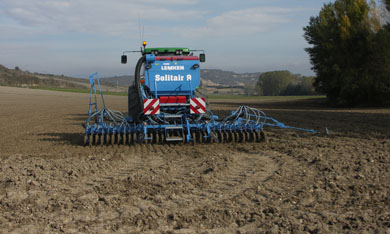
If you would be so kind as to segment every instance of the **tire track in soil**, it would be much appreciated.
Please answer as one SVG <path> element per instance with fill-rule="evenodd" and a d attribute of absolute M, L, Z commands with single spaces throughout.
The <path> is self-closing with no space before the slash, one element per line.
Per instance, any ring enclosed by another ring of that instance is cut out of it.
<path fill-rule="evenodd" d="M 230 191 L 232 187 L 236 189 L 230 193 L 228 197 L 233 197 L 247 189 L 253 186 L 257 185 L 257 182 L 264 182 L 273 175 L 278 168 L 278 165 L 271 158 L 266 155 L 262 153 L 245 153 L 240 155 L 240 161 L 237 161 L 230 169 L 224 177 L 215 181 L 216 182 L 209 187 L 212 193 L 223 195 L 219 200 L 224 199 L 223 197 L 225 193 Z"/>
<path fill-rule="evenodd" d="M 275 172 L 279 169 L 279 164 L 266 153 L 252 152 L 248 153 L 235 150 L 228 150 L 225 156 L 233 160 L 228 162 L 225 169 L 216 168 L 217 172 L 213 177 L 206 178 L 207 186 L 201 187 L 192 186 L 192 188 L 184 193 L 177 196 L 169 202 L 165 203 L 165 208 L 169 210 L 176 208 L 182 213 L 191 214 L 194 210 L 203 208 L 227 199 L 231 199 L 248 189 L 257 187 L 260 184 L 272 177 Z M 193 162 L 180 158 L 173 162 L 180 167 L 175 170 L 176 174 L 172 176 L 178 180 L 190 176 L 194 177 Z M 217 148 L 210 150 L 209 146 L 203 146 L 201 150 L 216 152 L 221 152 L 220 146 L 212 146 Z"/>
<path fill-rule="evenodd" d="M 130 149 L 131 155 L 126 155 L 124 160 L 120 163 L 119 167 L 112 169 L 114 170 L 107 171 L 105 176 L 100 177 L 101 182 L 104 182 L 104 180 L 122 180 L 141 171 L 145 171 L 146 168 L 152 169 L 161 166 L 165 163 L 164 159 L 160 156 L 164 154 L 155 153 L 161 151 L 160 149 L 155 147 L 152 145 L 141 144 L 143 145 L 128 146 L 132 148 Z"/>
<path fill-rule="evenodd" d="M 146 168 L 153 169 L 161 166 L 166 164 L 166 159 L 162 157 L 168 153 L 172 153 L 169 145 L 163 145 L 141 144 L 142 145 L 120 146 L 121 147 L 129 147 L 123 151 L 127 153 L 125 154 L 119 163 L 114 163 L 111 168 L 101 173 L 100 176 L 93 177 L 91 184 L 110 181 L 114 180 L 122 180 L 126 178 L 139 172 L 144 172 Z M 175 155 L 178 157 L 180 155 Z"/>
<path fill-rule="evenodd" d="M 273 176 L 280 166 L 272 152 L 251 152 L 243 151 L 235 147 L 228 147 L 220 145 L 200 145 L 195 148 L 188 145 L 137 145 L 125 150 L 127 154 L 117 163 L 115 163 L 109 168 L 89 181 L 82 181 L 76 186 L 85 192 L 78 191 L 82 194 L 86 193 L 96 186 L 100 187 L 114 183 L 120 183 L 130 177 L 140 175 L 148 175 L 150 170 L 167 170 L 169 176 L 168 180 L 160 180 L 159 182 L 166 185 L 174 182 L 174 183 L 185 188 L 177 194 L 165 189 L 159 196 L 165 198 L 158 202 L 154 200 L 145 200 L 135 197 L 137 205 L 144 210 L 150 208 L 154 210 L 164 210 L 191 216 L 197 210 L 212 206 L 224 200 L 230 200 L 251 188 L 256 188 Z M 227 158 L 223 164 L 215 166 L 214 172 L 206 173 L 199 166 L 200 163 L 213 157 Z M 200 152 L 202 158 L 194 158 L 194 152 Z M 206 183 L 199 183 L 199 179 L 205 182 Z M 221 152 L 227 152 L 221 156 Z M 82 189 L 83 185 L 88 185 Z"/>
<path fill-rule="evenodd" d="M 154 152 L 159 150 L 150 145 L 136 145 L 134 146 L 113 146 L 112 153 L 103 158 L 97 160 L 109 160 L 109 157 L 113 157 L 121 154 L 121 159 L 110 163 L 110 166 L 102 170 L 97 170 L 97 173 L 92 178 L 88 176 L 83 177 L 69 185 L 72 190 L 77 191 L 78 194 L 87 194 L 92 192 L 95 188 L 104 186 L 106 184 L 112 184 L 113 182 L 123 180 L 142 171 L 145 171 L 146 168 L 156 168 L 164 164 L 164 159 L 160 156 L 163 154 L 155 154 Z"/>

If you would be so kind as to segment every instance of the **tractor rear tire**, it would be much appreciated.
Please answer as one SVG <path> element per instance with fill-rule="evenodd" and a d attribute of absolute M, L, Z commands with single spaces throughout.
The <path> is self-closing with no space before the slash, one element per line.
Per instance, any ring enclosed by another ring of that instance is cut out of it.
<path fill-rule="evenodd" d="M 130 85 L 128 91 L 128 116 L 132 117 L 133 121 L 137 121 L 137 116 L 138 118 L 139 113 L 143 111 L 143 109 L 141 105 L 141 100 L 140 100 L 138 88 L 134 85 Z"/>

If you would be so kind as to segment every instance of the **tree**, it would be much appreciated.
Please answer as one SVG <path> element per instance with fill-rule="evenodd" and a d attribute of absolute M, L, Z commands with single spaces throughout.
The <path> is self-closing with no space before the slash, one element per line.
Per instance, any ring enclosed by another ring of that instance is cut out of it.
<path fill-rule="evenodd" d="M 314 79 L 313 77 L 307 77 L 297 74 L 293 74 L 288 71 L 273 71 L 271 72 L 267 72 L 260 75 L 256 87 L 259 95 L 270 96 L 278 96 L 283 95 L 281 96 L 294 95 L 310 95 L 315 94 L 313 85 Z"/>
<path fill-rule="evenodd" d="M 375 87 L 366 87 L 367 83 L 374 86 L 375 74 L 370 74 L 371 59 L 374 52 L 372 47 L 370 46 L 381 26 L 377 17 L 375 3 L 374 1 L 367 2 L 366 0 L 337 0 L 333 3 L 325 4 L 321 10 L 319 16 L 310 18 L 309 25 L 304 28 L 304 37 L 312 47 L 306 49 L 310 57 L 313 69 L 317 76 L 314 84 L 317 90 L 326 94 L 329 102 L 338 105 L 354 105 L 367 102 L 374 102 L 373 96 L 368 95 L 367 89 L 372 89 L 371 93 L 376 93 Z"/>
<path fill-rule="evenodd" d="M 383 0 L 383 4 L 384 3 L 387 10 L 390 11 L 390 0 Z"/>
<path fill-rule="evenodd" d="M 293 74 L 288 71 L 274 71 L 270 72 L 262 73 L 259 77 L 259 81 L 258 79 L 257 86 L 259 91 L 259 95 L 270 96 L 278 96 L 282 94 L 282 93 L 287 87 L 290 83 L 296 83 L 296 78 Z"/>
<path fill-rule="evenodd" d="M 315 79 L 314 77 L 308 77 L 304 76 L 304 78 L 303 76 L 297 85 L 297 88 L 296 93 L 302 95 L 311 95 L 315 94 L 314 86 L 313 86 Z"/>
<path fill-rule="evenodd" d="M 370 49 L 372 52 L 369 58 L 370 63 L 368 67 L 368 73 L 372 76 L 362 81 L 364 86 L 370 87 L 366 90 L 367 94 L 373 102 L 380 103 L 390 100 L 390 24 L 387 24 L 377 33 L 370 47 Z"/>

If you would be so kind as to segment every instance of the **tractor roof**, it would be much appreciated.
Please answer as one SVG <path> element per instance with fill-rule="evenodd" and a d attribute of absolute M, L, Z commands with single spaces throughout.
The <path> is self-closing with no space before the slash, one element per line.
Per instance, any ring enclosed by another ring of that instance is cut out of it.
<path fill-rule="evenodd" d="M 158 54 L 173 53 L 177 53 L 175 52 L 181 51 L 183 55 L 184 54 L 189 54 L 190 52 L 191 51 L 187 48 L 177 47 L 163 47 L 159 48 L 145 48 L 144 50 L 144 54 L 149 54 L 153 53 Z"/>

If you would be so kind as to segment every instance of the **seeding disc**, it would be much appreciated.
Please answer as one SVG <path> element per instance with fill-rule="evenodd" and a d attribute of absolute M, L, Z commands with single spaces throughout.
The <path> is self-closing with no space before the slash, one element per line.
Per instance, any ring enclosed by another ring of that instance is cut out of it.
<path fill-rule="evenodd" d="M 85 147 L 88 143 L 88 139 L 87 135 L 84 135 L 84 145 Z"/>
<path fill-rule="evenodd" d="M 192 143 L 194 146 L 197 142 L 196 141 L 196 134 L 197 133 L 193 132 L 191 133 Z"/>
<path fill-rule="evenodd" d="M 101 147 L 102 146 L 104 145 L 104 135 L 100 134 L 99 137 Z"/>

